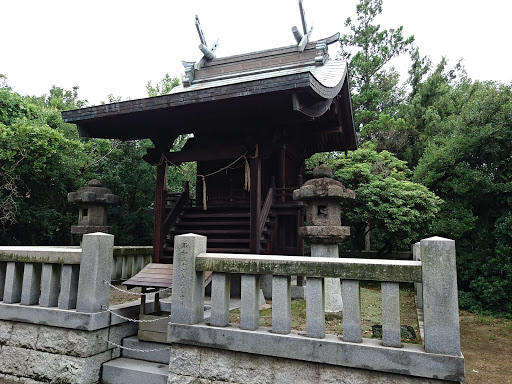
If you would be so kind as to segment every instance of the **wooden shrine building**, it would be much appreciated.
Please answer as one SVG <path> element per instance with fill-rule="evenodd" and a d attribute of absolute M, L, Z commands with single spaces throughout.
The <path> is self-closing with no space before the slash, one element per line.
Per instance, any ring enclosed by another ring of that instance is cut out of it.
<path fill-rule="evenodd" d="M 144 158 L 156 167 L 157 177 L 155 209 L 154 262 L 172 262 L 173 235 L 191 232 L 208 236 L 208 252 L 259 253 L 301 255 L 303 251 L 302 241 L 298 236 L 298 227 L 303 225 L 303 204 L 291 200 L 291 191 L 301 185 L 304 175 L 304 160 L 316 152 L 354 150 L 356 146 L 346 63 L 329 57 L 328 45 L 339 42 L 339 34 L 313 42 L 308 41 L 311 30 L 303 36 L 299 33 L 296 45 L 218 59 L 207 52 L 199 63 L 184 63 L 186 70 L 184 82 L 166 95 L 97 106 L 62 112 L 64 121 L 76 124 L 82 137 L 130 140 L 149 138 L 155 145 Z M 188 187 L 180 195 L 167 192 L 167 167 L 190 161 L 197 162 L 197 196 L 188 197 Z M 191 135 L 181 151 L 170 152 L 174 139 L 183 134 Z"/>

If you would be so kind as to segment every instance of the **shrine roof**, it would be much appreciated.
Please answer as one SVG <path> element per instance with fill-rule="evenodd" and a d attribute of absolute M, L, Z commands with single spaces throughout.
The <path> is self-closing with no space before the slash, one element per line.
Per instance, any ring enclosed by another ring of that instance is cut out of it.
<path fill-rule="evenodd" d="M 186 74 L 189 78 L 166 95 L 102 105 L 62 112 L 63 120 L 77 125 L 80 135 L 84 137 L 115 138 L 124 140 L 150 138 L 154 140 L 186 133 L 200 134 L 217 130 L 224 133 L 246 126 L 249 131 L 259 126 L 292 127 L 305 130 L 327 130 L 332 137 L 306 151 L 310 152 L 354 149 L 356 145 L 348 80 L 347 62 L 330 59 L 327 50 L 327 45 L 339 40 L 339 33 L 326 39 L 308 43 L 301 52 L 296 45 L 205 61 L 197 68 Z"/>

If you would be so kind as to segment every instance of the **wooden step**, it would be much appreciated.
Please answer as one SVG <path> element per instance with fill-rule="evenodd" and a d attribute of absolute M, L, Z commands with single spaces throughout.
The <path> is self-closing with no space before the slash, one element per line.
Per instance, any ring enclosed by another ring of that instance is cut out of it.
<path fill-rule="evenodd" d="M 239 205 L 207 205 L 207 210 L 220 210 L 224 211 L 229 210 L 249 210 L 249 205 L 247 204 L 241 204 Z M 203 211 L 203 206 L 201 205 L 196 205 L 198 206 L 190 207 L 191 210 L 198 210 Z"/>
<path fill-rule="evenodd" d="M 192 219 L 196 218 L 200 219 L 211 218 L 248 218 L 250 217 L 248 212 L 244 213 L 210 213 L 206 214 L 196 213 L 190 213 L 185 211 L 183 215 L 182 214 L 182 219 Z"/>
<path fill-rule="evenodd" d="M 209 253 L 250 253 L 250 249 L 248 248 L 208 248 L 207 251 Z"/>
<path fill-rule="evenodd" d="M 207 243 L 249 243 L 249 238 L 237 239 L 230 238 L 226 239 L 211 238 L 207 238 Z"/>
<path fill-rule="evenodd" d="M 218 226 L 247 226 L 251 225 L 249 221 L 184 221 L 181 217 L 180 220 L 177 224 L 176 226 L 179 227 L 194 227 L 209 226 L 213 225 Z"/>
<path fill-rule="evenodd" d="M 248 230 L 242 230 L 226 229 L 222 230 L 202 229 L 194 229 L 194 233 L 201 235 L 241 235 L 248 234 L 251 232 Z M 171 232 L 175 235 L 190 233 L 191 230 L 180 229 L 176 229 Z"/>

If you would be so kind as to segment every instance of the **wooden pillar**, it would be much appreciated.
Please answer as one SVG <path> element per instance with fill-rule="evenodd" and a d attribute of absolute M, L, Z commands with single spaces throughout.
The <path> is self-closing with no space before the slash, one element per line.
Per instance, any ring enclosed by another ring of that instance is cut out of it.
<path fill-rule="evenodd" d="M 157 166 L 156 189 L 154 212 L 154 230 L 153 253 L 153 263 L 159 263 L 160 258 L 163 254 L 163 246 L 166 234 L 164 232 L 165 211 L 167 188 L 167 163 L 164 163 Z"/>
<path fill-rule="evenodd" d="M 260 233 L 259 232 L 261 216 L 261 161 L 259 157 L 257 158 L 251 159 L 250 166 L 250 253 L 259 254 L 261 249 Z"/>

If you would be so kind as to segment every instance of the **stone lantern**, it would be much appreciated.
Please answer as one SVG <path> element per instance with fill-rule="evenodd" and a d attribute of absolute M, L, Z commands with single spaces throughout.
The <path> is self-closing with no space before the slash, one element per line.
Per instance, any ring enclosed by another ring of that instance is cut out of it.
<path fill-rule="evenodd" d="M 72 234 L 81 236 L 88 233 L 100 232 L 111 233 L 111 227 L 107 225 L 107 206 L 119 203 L 119 197 L 113 194 L 109 189 L 102 187 L 100 181 L 96 179 L 93 179 L 88 182 L 88 186 L 80 188 L 75 192 L 68 193 L 68 202 L 79 203 L 79 212 L 78 225 L 74 225 L 70 228 Z"/>
<path fill-rule="evenodd" d="M 306 214 L 306 226 L 299 229 L 299 233 L 305 240 L 311 244 L 311 257 L 339 257 L 338 244 L 350 235 L 350 227 L 341 226 L 341 210 L 340 201 L 347 198 L 354 199 L 355 195 L 354 191 L 344 187 L 341 182 L 332 179 L 333 171 L 323 164 L 313 170 L 313 179 L 309 180 L 300 188 L 293 192 L 293 199 L 307 202 Z M 325 306 L 326 312 L 335 313 L 341 313 L 343 309 L 340 279 L 325 278 Z"/>

